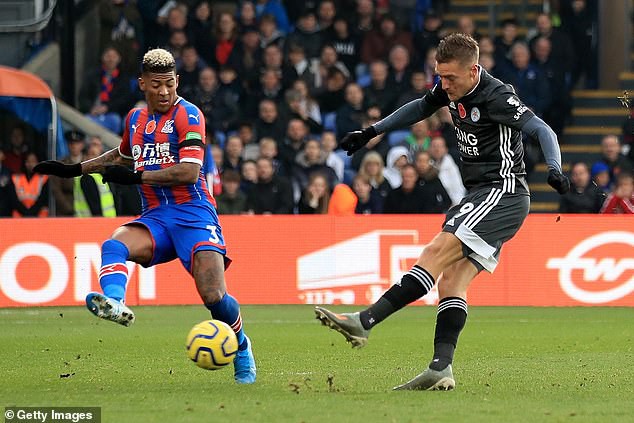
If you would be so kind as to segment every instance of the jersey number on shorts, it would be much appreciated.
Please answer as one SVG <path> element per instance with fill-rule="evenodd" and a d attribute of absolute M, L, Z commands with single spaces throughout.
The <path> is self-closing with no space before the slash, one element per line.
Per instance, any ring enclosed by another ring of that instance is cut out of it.
<path fill-rule="evenodd" d="M 210 233 L 209 241 L 215 244 L 219 244 L 220 242 L 219 235 L 218 237 L 217 231 L 217 227 L 212 225 L 207 225 L 206 228 L 209 229 Z"/>
<path fill-rule="evenodd" d="M 470 212 L 474 209 L 474 204 L 469 202 L 467 203 L 466 203 L 460 208 L 458 213 L 452 217 L 455 219 L 456 219 Z"/>

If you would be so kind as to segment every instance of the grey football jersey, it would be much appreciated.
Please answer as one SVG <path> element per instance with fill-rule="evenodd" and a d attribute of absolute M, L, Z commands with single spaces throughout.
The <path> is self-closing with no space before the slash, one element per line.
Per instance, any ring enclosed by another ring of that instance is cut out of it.
<path fill-rule="evenodd" d="M 523 158 L 524 154 L 521 128 L 534 114 L 519 98 L 510 84 L 504 84 L 480 67 L 480 81 L 472 91 L 457 101 L 450 101 L 440 84 L 436 84 L 423 98 L 431 107 L 449 106 L 458 141 L 458 147 L 462 161 L 462 176 L 465 187 L 469 189 L 475 186 L 490 184 L 500 184 L 503 191 L 512 193 L 529 192 L 524 177 L 526 173 Z"/>

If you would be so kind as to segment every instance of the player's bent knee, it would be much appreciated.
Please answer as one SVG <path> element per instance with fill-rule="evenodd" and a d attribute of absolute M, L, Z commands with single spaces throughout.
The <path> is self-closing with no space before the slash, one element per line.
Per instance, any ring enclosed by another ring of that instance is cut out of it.
<path fill-rule="evenodd" d="M 452 251 L 448 250 L 448 246 L 444 243 L 434 241 L 426 246 L 421 255 L 421 261 L 428 263 L 435 263 L 439 264 L 448 261 L 452 257 L 456 255 Z M 452 263 L 448 262 L 444 264 L 448 265 Z"/>
<path fill-rule="evenodd" d="M 222 263 L 222 257 L 217 253 L 210 251 L 202 251 L 195 254 L 192 272 L 196 285 L 198 291 L 201 298 L 205 304 L 214 304 L 220 301 L 225 294 L 226 290 L 224 278 L 224 267 Z"/>
<path fill-rule="evenodd" d="M 200 292 L 201 298 L 204 304 L 215 304 L 221 301 L 225 294 L 226 293 L 224 289 L 209 289 Z"/>
<path fill-rule="evenodd" d="M 115 230 L 111 237 L 111 240 L 124 244 L 128 250 L 129 254 L 129 260 L 146 265 L 150 263 L 154 252 L 154 247 L 152 237 L 148 229 L 140 225 L 124 225 Z"/>
<path fill-rule="evenodd" d="M 427 261 L 437 261 L 447 262 L 446 265 L 450 265 L 461 259 L 464 256 L 461 242 L 454 234 L 441 233 L 433 239 L 430 244 L 426 245 L 420 258 L 422 258 Z"/>
<path fill-rule="evenodd" d="M 423 257 L 433 260 L 437 258 L 442 252 L 442 246 L 438 243 L 432 242 L 426 246 L 422 254 Z"/>

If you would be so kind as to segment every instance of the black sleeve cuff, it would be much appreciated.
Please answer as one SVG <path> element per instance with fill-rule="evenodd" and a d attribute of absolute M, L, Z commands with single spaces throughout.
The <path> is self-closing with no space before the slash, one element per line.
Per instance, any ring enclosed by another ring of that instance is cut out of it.
<path fill-rule="evenodd" d="M 374 126 L 371 125 L 366 128 L 362 130 L 362 132 L 365 138 L 369 140 L 370 140 L 378 135 L 378 134 Z"/>
<path fill-rule="evenodd" d="M 134 171 L 135 180 L 135 184 L 142 184 L 142 177 L 143 171 Z"/>
<path fill-rule="evenodd" d="M 76 177 L 82 175 L 82 170 L 81 163 L 78 163 L 70 165 L 72 174 L 72 176 Z"/>

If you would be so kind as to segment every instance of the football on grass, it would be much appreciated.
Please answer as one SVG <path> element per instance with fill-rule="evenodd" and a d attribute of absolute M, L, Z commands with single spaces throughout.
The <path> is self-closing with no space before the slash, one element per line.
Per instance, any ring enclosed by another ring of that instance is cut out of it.
<path fill-rule="evenodd" d="M 238 344 L 236 336 L 234 332 L 229 325 L 218 320 L 208 320 L 199 323 L 192 328 L 187 337 L 186 346 L 188 355 L 191 360 L 195 362 L 198 367 L 209 370 L 216 370 L 224 367 L 232 362 L 238 350 Z"/>

